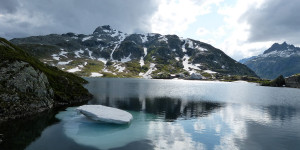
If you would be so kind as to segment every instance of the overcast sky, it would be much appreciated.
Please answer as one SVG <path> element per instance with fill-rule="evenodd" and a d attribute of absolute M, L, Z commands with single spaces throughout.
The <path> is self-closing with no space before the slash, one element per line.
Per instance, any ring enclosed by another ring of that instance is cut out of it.
<path fill-rule="evenodd" d="M 300 0 L 253 0 L 249 1 L 243 0 L 0 0 L 0 36 L 8 39 L 36 35 L 43 35 L 53 33 L 62 33 L 71 32 L 87 34 L 91 34 L 96 27 L 102 25 L 109 25 L 113 28 L 128 33 L 146 33 L 151 32 L 165 34 L 176 34 L 181 37 L 194 39 L 209 43 L 222 50 L 230 56 L 237 60 L 242 58 L 260 54 L 275 42 L 281 43 L 285 41 L 292 44 L 300 45 L 300 13 L 298 13 L 300 6 Z"/>

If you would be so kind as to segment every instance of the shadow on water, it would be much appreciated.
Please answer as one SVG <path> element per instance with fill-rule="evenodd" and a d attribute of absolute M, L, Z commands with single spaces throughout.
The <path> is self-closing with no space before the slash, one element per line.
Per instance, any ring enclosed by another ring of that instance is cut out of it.
<path fill-rule="evenodd" d="M 3 134 L 3 141 L 0 145 L 0 149 L 3 150 L 21 150 L 25 149 L 26 146 L 36 139 L 41 136 L 42 131 L 48 126 L 49 126 L 58 122 L 58 120 L 54 117 L 57 112 L 58 111 L 46 111 L 42 113 L 33 117 L 28 118 L 24 119 L 18 119 L 1 123 L 0 124 L 0 133 Z"/>

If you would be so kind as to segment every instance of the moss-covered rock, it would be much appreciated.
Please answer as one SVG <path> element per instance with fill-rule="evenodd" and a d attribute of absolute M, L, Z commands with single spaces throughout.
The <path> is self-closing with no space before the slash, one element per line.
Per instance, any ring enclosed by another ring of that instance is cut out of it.
<path fill-rule="evenodd" d="M 88 82 L 87 81 L 72 74 L 64 72 L 54 67 L 48 66 L 7 41 L 6 39 L 0 38 L 0 121 L 15 118 L 17 118 L 33 114 L 55 107 L 74 104 L 88 101 L 91 97 L 91 94 L 81 85 Z"/>

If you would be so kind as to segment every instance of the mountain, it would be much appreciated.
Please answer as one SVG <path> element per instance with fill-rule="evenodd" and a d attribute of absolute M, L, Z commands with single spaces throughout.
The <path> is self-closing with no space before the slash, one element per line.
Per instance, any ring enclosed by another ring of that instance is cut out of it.
<path fill-rule="evenodd" d="M 242 64 L 246 65 L 256 73 L 259 77 L 269 79 L 273 79 L 279 76 L 280 75 L 284 75 L 282 76 L 287 77 L 300 72 L 300 48 L 293 45 L 288 44 L 285 42 L 281 43 L 283 44 L 274 43 L 269 49 L 265 50 L 263 54 L 253 57 Z"/>
<path fill-rule="evenodd" d="M 74 104 L 88 101 L 91 98 L 91 94 L 81 85 L 88 82 L 83 79 L 72 74 L 60 70 L 55 67 L 49 66 L 39 61 L 38 59 L 34 58 L 24 51 L 2 38 L 0 38 L 0 121 L 31 115 L 51 108 Z"/>
<path fill-rule="evenodd" d="M 251 56 L 253 57 L 245 58 L 238 61 L 243 64 L 246 62 L 256 58 L 258 56 Z"/>
<path fill-rule="evenodd" d="M 106 25 L 97 27 L 92 34 L 88 35 L 71 33 L 61 34 L 63 35 L 53 34 L 42 36 L 35 36 L 24 38 L 12 39 L 11 41 L 34 56 L 38 57 L 41 61 L 50 65 L 56 66 L 62 70 L 74 73 L 81 76 L 130 77 L 159 78 L 169 78 L 173 76 L 189 78 L 207 78 L 211 79 L 218 78 L 229 75 L 239 75 L 256 76 L 256 74 L 246 66 L 237 62 L 218 49 L 208 44 L 191 39 L 186 39 L 180 38 L 176 35 L 164 35 L 152 33 L 144 34 L 127 34 L 117 30 L 113 29 L 110 26 Z"/>

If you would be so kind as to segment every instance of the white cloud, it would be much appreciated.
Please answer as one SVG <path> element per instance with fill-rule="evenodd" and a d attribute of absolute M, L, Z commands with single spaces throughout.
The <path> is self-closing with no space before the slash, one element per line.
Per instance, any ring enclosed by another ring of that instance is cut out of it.
<path fill-rule="evenodd" d="M 263 7 L 264 1 L 260 0 L 245 1 L 243 0 L 237 0 L 235 4 L 231 6 L 226 5 L 219 8 L 218 13 L 224 17 L 225 24 L 222 27 L 223 30 L 226 30 L 223 35 L 227 34 L 224 39 L 222 43 L 218 43 L 218 47 L 222 49 L 225 53 L 234 58 L 238 60 L 242 58 L 260 54 L 262 51 L 267 49 L 275 41 L 261 42 L 248 42 L 248 40 L 250 33 L 250 29 L 249 31 L 250 26 L 246 21 L 242 21 L 242 15 L 248 10 L 253 7 L 258 8 Z"/>
<path fill-rule="evenodd" d="M 201 1 L 191 0 L 162 0 L 159 5 L 158 10 L 154 15 L 151 20 L 152 26 L 152 31 L 155 32 L 163 34 L 179 34 L 187 30 L 190 24 L 196 21 L 197 17 L 197 16 L 207 14 L 211 12 L 211 5 L 215 4 L 218 5 L 222 0 Z"/>
<path fill-rule="evenodd" d="M 197 29 L 196 33 L 199 37 L 200 36 L 206 35 L 210 33 L 209 30 L 208 30 L 205 28 L 201 27 Z"/>

